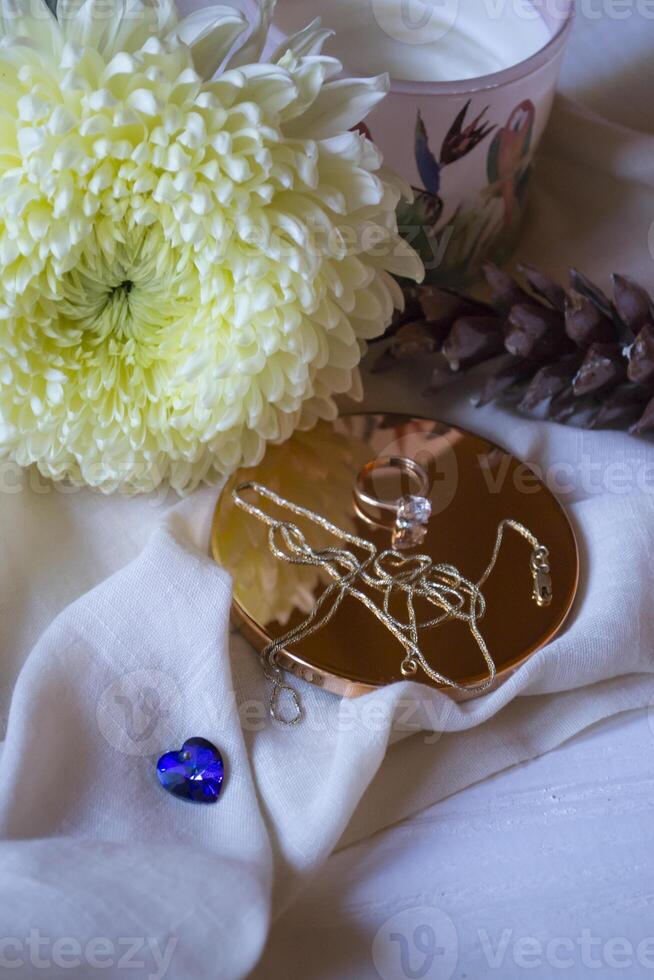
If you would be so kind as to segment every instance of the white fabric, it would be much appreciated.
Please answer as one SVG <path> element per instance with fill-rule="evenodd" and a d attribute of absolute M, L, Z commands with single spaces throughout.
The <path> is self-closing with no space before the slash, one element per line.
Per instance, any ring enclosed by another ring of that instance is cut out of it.
<path fill-rule="evenodd" d="M 654 613 L 647 589 L 654 541 L 652 446 L 618 433 L 584 433 L 520 419 L 499 409 L 472 410 L 465 388 L 432 401 L 434 413 L 491 435 L 559 480 L 573 472 L 563 497 L 582 538 L 582 589 L 567 631 L 492 695 L 460 707 L 415 685 L 402 685 L 351 703 L 303 686 L 308 722 L 291 732 L 262 723 L 266 687 L 255 659 L 240 638 L 232 637 L 230 667 L 226 623 L 230 589 L 222 572 L 204 557 L 215 491 L 203 491 L 179 506 L 173 499 L 109 500 L 86 493 L 66 495 L 4 467 L 0 518 L 5 560 L 0 571 L 1 641 L 9 692 L 16 676 L 0 770 L 0 889 L 1 955 L 23 961 L 17 976 L 45 976 L 28 941 L 32 929 L 47 939 L 38 952 L 50 976 L 94 976 L 93 954 L 106 962 L 104 976 L 120 976 L 128 939 L 139 940 L 140 974 L 178 978 L 247 976 L 260 956 L 272 918 L 292 916 L 298 895 L 335 847 L 352 843 L 516 762 L 540 755 L 601 718 L 649 703 L 654 693 L 652 645 Z M 616 267 L 652 282 L 648 235 L 654 201 L 652 182 L 653 137 L 611 127 L 561 101 L 545 148 L 521 255 L 558 274 L 573 263 L 601 280 Z M 213 739 L 225 753 L 229 772 L 222 800 L 213 808 L 191 807 L 165 796 L 152 769 L 157 754 L 196 734 Z M 368 407 L 424 412 L 423 379 L 368 379 Z M 35 645 L 36 637 L 68 602 L 137 555 L 132 563 L 65 610 Z M 349 974 L 336 966 L 325 976 L 364 976 L 353 967 Z M 103 937 L 113 942 L 113 953 L 96 949 Z M 286 975 L 299 974 L 291 959 Z"/>
<path fill-rule="evenodd" d="M 499 978 L 503 980 L 617 978 L 646 980 L 654 969 L 651 884 L 654 873 L 654 826 L 651 819 L 653 726 L 651 715 L 642 710 L 610 718 L 536 760 L 500 773 L 332 856 L 307 890 L 274 927 L 266 953 L 254 976 L 258 980 L 287 977 L 289 960 L 300 964 L 302 977 L 348 980 L 404 980 L 412 974 L 401 967 L 399 937 L 404 937 L 410 969 L 424 980 Z M 430 932 L 433 928 L 440 953 L 429 956 Z"/>
<path fill-rule="evenodd" d="M 654 42 L 654 5 L 646 0 L 576 0 L 577 14 L 570 49 L 564 61 L 559 87 L 563 93 L 578 100 L 613 123 L 647 133 L 654 133 L 654 106 L 647 96 L 654 85 L 654 63 L 652 59 L 652 46 Z"/>

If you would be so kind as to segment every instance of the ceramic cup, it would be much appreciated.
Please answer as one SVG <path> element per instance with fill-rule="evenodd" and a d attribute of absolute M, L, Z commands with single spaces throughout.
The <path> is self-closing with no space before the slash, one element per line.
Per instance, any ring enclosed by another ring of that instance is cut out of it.
<path fill-rule="evenodd" d="M 505 69 L 457 81 L 405 80 L 391 77 L 391 92 L 366 119 L 365 128 L 383 151 L 385 163 L 405 178 L 415 190 L 414 203 L 401 207 L 399 219 L 402 230 L 424 257 L 428 281 L 462 289 L 478 278 L 482 262 L 489 259 L 501 265 L 510 257 L 521 225 L 533 159 L 550 114 L 562 57 L 573 24 L 574 0 L 530 0 L 545 25 L 542 48 Z M 359 75 L 369 62 L 371 74 L 384 68 L 384 54 L 371 31 L 367 52 L 364 45 L 350 63 L 339 49 L 338 23 L 331 24 L 329 3 L 322 2 L 322 20 L 338 32 L 325 51 L 343 60 L 346 71 Z M 316 11 L 304 0 L 279 0 L 279 26 L 285 32 L 308 20 Z M 490 15 L 488 5 L 479 1 L 478 24 Z M 387 9 L 396 4 L 399 16 L 406 0 L 384 0 Z M 412 43 L 419 45 L 421 36 L 419 23 Z M 374 8 L 378 0 L 363 0 Z M 424 5 L 438 0 L 419 0 Z"/>

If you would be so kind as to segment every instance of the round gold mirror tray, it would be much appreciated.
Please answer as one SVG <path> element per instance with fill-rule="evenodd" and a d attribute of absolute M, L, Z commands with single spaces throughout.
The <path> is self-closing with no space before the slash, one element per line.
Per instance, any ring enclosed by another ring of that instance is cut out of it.
<path fill-rule="evenodd" d="M 356 413 L 296 434 L 283 445 L 269 447 L 261 464 L 234 474 L 217 503 L 212 533 L 213 556 L 234 578 L 233 619 L 257 650 L 302 621 L 329 581 L 319 569 L 280 562 L 268 550 L 268 528 L 234 504 L 230 491 L 241 482 L 254 480 L 299 505 L 319 513 L 339 527 L 372 541 L 380 550 L 390 548 L 393 516 L 380 511 L 373 525 L 359 516 L 353 494 L 358 475 L 370 462 L 395 455 L 416 461 L 429 475 L 432 513 L 423 542 L 404 554 L 421 553 L 456 566 L 469 580 L 477 581 L 491 558 L 498 522 L 507 517 L 523 523 L 549 551 L 553 596 L 550 605 L 540 607 L 533 599 L 529 544 L 516 534 L 506 533 L 496 566 L 482 589 L 488 606 L 479 626 L 496 665 L 498 684 L 559 631 L 572 605 L 578 584 L 578 555 L 574 532 L 560 503 L 527 465 L 483 438 L 430 419 Z M 278 664 L 291 672 L 340 695 L 354 696 L 403 679 L 400 666 L 405 652 L 399 643 L 365 606 L 348 595 L 333 618 L 321 630 L 282 653 Z M 465 686 L 476 686 L 488 676 L 480 651 L 464 622 L 450 620 L 420 633 L 421 648 L 428 662 L 442 674 Z M 388 501 L 413 491 L 402 472 L 370 468 L 374 498 Z M 339 544 L 325 531 L 266 504 L 272 515 L 296 521 L 313 548 Z M 433 683 L 420 670 L 414 679 Z M 467 694 L 446 689 L 459 700 Z"/>

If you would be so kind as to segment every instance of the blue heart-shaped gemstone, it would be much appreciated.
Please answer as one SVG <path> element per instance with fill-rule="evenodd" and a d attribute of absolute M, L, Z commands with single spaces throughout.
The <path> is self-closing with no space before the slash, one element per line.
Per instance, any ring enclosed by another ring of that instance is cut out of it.
<path fill-rule="evenodd" d="M 170 751 L 161 756 L 157 764 L 157 773 L 162 786 L 173 795 L 197 803 L 215 803 L 218 799 L 224 778 L 224 766 L 222 756 L 216 747 L 206 739 L 196 737 L 186 740 L 180 751 Z"/>

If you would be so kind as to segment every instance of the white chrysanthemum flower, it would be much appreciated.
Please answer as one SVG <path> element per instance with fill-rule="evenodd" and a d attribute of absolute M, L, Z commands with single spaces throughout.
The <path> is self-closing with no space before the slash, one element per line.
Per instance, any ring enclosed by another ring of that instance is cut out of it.
<path fill-rule="evenodd" d="M 319 52 L 328 33 L 317 22 L 276 50 L 269 63 L 258 63 L 275 2 L 262 0 L 259 21 L 250 31 L 243 15 L 231 7 L 211 6 L 179 22 L 171 0 L 61 0 L 56 20 L 40 0 L 3 0 L 0 29 L 0 452 L 23 465 L 36 464 L 43 475 L 109 490 L 150 490 L 164 479 L 181 492 L 259 460 L 267 441 L 284 439 L 295 429 L 335 415 L 333 395 L 358 389 L 358 364 L 366 339 L 382 333 L 401 298 L 391 274 L 419 277 L 420 261 L 398 235 L 394 211 L 404 187 L 383 169 L 379 151 L 365 136 L 351 130 L 385 93 L 386 79 L 340 79 L 341 64 Z"/>

